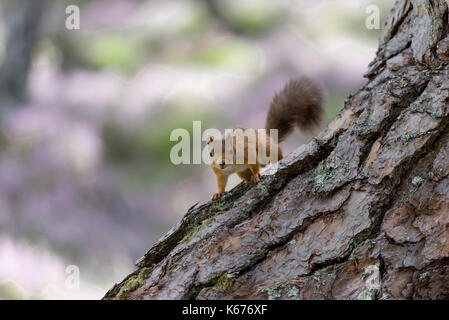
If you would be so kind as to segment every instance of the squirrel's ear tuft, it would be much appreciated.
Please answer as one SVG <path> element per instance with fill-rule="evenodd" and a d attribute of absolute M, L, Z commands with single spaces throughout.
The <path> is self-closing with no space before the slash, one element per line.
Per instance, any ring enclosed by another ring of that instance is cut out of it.
<path fill-rule="evenodd" d="M 206 140 L 208 145 L 209 144 L 212 142 L 214 141 L 212 140 L 214 140 L 212 136 L 207 135 L 207 140 Z"/>

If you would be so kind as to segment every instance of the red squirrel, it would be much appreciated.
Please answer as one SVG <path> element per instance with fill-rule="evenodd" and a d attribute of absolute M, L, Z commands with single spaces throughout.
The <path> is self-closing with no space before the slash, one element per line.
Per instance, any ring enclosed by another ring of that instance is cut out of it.
<path fill-rule="evenodd" d="M 267 116 L 265 126 L 266 132 L 259 132 L 254 129 L 237 126 L 228 131 L 220 139 L 208 138 L 207 143 L 211 162 L 210 165 L 216 177 L 218 192 L 212 195 L 212 199 L 217 199 L 224 193 L 228 178 L 231 174 L 236 173 L 244 181 L 256 183 L 260 180 L 260 166 L 269 163 L 273 163 L 282 159 L 282 151 L 278 145 L 291 133 L 294 127 L 304 131 L 310 130 L 320 124 L 323 114 L 323 94 L 321 88 L 313 81 L 305 76 L 299 79 L 289 81 L 279 93 L 275 94 L 271 102 Z M 277 129 L 277 139 L 272 133 L 271 129 Z"/>

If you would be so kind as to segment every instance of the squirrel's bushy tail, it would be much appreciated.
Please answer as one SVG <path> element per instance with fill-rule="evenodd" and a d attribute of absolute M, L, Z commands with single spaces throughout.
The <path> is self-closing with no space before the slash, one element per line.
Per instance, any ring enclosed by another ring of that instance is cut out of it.
<path fill-rule="evenodd" d="M 323 113 L 323 93 L 321 87 L 307 77 L 301 77 L 300 79 L 289 81 L 282 90 L 273 97 L 266 120 L 266 127 L 268 134 L 270 129 L 278 129 L 278 142 L 283 141 L 291 132 L 295 126 L 304 131 L 310 130 L 319 125 L 322 119 Z"/>

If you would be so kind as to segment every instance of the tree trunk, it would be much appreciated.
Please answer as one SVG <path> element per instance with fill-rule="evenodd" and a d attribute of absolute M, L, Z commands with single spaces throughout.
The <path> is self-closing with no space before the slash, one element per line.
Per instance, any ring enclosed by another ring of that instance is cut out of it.
<path fill-rule="evenodd" d="M 394 299 L 449 299 L 449 132 L 448 127 L 449 65 L 448 9 L 444 0 L 403 0 L 396 3 L 383 29 L 378 52 L 367 73 L 368 83 L 346 101 L 345 106 L 329 126 L 309 143 L 300 147 L 281 162 L 278 170 L 264 176 L 260 183 L 248 186 L 241 184 L 221 199 L 189 210 L 182 220 L 138 261 L 138 269 L 106 294 L 105 299 Z"/>
<path fill-rule="evenodd" d="M 6 2 L 4 16 L 5 16 L 7 37 L 5 54 L 0 69 L 0 109 L 9 109 L 19 103 L 24 102 L 26 95 L 28 73 L 30 68 L 32 55 L 39 36 L 39 31 L 44 10 L 45 0 L 12 0 Z"/>

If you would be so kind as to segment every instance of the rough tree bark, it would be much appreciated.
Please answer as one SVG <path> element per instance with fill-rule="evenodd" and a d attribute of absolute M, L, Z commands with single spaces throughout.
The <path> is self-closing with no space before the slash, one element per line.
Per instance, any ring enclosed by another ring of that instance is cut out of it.
<path fill-rule="evenodd" d="M 265 175 L 259 184 L 250 186 L 239 185 L 223 198 L 189 210 L 183 219 L 138 261 L 138 269 L 106 293 L 105 299 L 412 299 L 442 299 L 449 298 L 449 70 L 448 9 L 444 0 L 403 0 L 396 3 L 384 27 L 377 54 L 366 75 L 368 83 L 347 100 L 341 112 L 322 132 L 309 143 L 300 147 L 281 162 L 278 170 Z"/>

